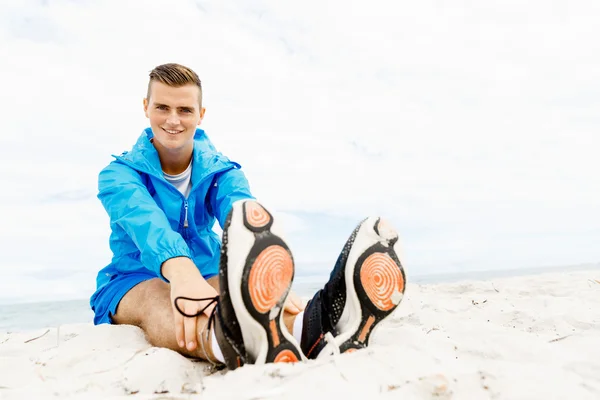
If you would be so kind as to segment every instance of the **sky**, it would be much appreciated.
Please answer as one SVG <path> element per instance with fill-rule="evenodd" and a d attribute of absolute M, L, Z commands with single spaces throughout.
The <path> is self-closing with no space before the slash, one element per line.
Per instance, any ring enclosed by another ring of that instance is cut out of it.
<path fill-rule="evenodd" d="M 202 79 L 206 115 L 201 126 L 221 152 L 242 165 L 255 195 L 285 222 L 299 275 L 327 275 L 351 230 L 367 215 L 382 215 L 398 229 L 403 246 L 403 261 L 408 275 L 537 267 L 600 262 L 600 157 L 600 41 L 600 3 L 592 0 L 547 1 L 497 0 L 441 2 L 354 1 L 196 0 L 43 0 L 3 0 L 0 4 L 0 145 L 0 227 L 0 302 L 88 298 L 94 290 L 97 271 L 110 262 L 108 217 L 96 197 L 98 172 L 117 154 L 129 149 L 148 123 L 141 108 L 150 70 L 161 63 L 178 62 L 193 68 Z"/>

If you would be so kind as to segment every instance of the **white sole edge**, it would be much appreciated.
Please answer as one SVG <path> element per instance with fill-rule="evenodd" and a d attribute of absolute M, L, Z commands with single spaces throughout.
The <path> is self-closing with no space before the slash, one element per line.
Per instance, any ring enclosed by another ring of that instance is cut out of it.
<path fill-rule="evenodd" d="M 227 231 L 228 235 L 227 252 L 227 282 L 232 305 L 234 309 L 240 328 L 246 350 L 255 360 L 259 364 L 264 363 L 268 350 L 268 343 L 267 334 L 261 324 L 254 319 L 245 307 L 240 284 L 247 257 L 255 242 L 254 234 L 246 229 L 243 223 L 243 206 L 246 201 L 239 201 L 233 204 L 233 214 L 231 219 L 231 223 Z M 233 247 L 236 251 L 231 251 Z"/>
<path fill-rule="evenodd" d="M 228 286 L 232 305 L 239 323 L 246 350 L 255 360 L 254 364 L 265 364 L 269 348 L 268 334 L 265 329 L 248 311 L 244 303 L 240 284 L 248 255 L 255 243 L 254 233 L 248 230 L 244 224 L 243 207 L 247 199 L 233 203 L 233 213 L 228 231 L 227 257 L 228 261 L 227 271 L 228 277 Z M 284 312 L 282 311 L 279 318 L 281 332 L 285 339 L 295 345 L 300 355 L 304 359 L 300 346 L 292 334 L 288 332 L 283 318 Z M 270 231 L 284 241 L 280 224 L 274 219 Z M 233 242 L 235 251 L 231 251 Z"/>

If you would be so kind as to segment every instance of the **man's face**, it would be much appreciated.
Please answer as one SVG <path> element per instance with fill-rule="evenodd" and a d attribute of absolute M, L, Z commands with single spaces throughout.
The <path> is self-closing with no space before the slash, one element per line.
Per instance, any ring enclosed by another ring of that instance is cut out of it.
<path fill-rule="evenodd" d="M 196 128 L 201 122 L 204 115 L 205 109 L 200 109 L 199 102 L 200 89 L 195 85 L 191 84 L 180 87 L 172 87 L 156 81 L 151 84 L 150 99 L 144 99 L 144 107 L 145 115 L 149 118 L 154 137 L 154 144 L 157 150 L 166 150 L 170 152 L 178 152 L 187 153 L 187 150 L 193 150 L 193 139 Z"/>

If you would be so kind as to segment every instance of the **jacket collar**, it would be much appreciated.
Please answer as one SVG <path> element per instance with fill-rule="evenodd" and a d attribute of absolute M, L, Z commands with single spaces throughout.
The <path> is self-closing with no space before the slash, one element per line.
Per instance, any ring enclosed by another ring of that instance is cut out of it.
<path fill-rule="evenodd" d="M 192 182 L 198 182 L 215 170 L 225 168 L 229 160 L 220 153 L 217 152 L 204 130 L 197 128 L 194 137 L 194 146 L 192 160 Z M 141 134 L 130 152 L 126 152 L 115 158 L 124 160 L 138 171 L 148 173 L 163 179 L 163 174 L 158 153 L 151 142 L 153 135 L 152 129 L 148 126 Z"/>

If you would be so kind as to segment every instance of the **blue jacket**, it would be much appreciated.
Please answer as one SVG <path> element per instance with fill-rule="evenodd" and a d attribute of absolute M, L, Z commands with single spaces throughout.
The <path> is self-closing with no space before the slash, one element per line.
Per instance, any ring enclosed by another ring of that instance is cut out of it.
<path fill-rule="evenodd" d="M 195 134 L 191 177 L 192 187 L 187 199 L 173 186 L 165 180 L 157 151 L 150 141 L 153 135 L 151 128 L 147 128 L 130 151 L 117 156 L 99 175 L 98 196 L 110 218 L 111 233 L 109 242 L 113 255 L 111 263 L 100 271 L 97 277 L 97 290 L 108 283 L 114 275 L 141 272 L 152 274 L 165 280 L 160 271 L 163 262 L 173 257 L 184 256 L 191 258 L 205 277 L 218 274 L 220 249 L 219 236 L 211 230 L 217 218 L 222 228 L 233 203 L 238 200 L 252 198 L 247 180 L 239 165 L 231 161 L 216 150 L 203 130 L 197 129 Z"/>

